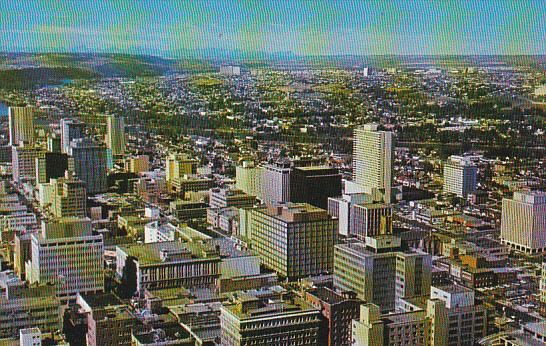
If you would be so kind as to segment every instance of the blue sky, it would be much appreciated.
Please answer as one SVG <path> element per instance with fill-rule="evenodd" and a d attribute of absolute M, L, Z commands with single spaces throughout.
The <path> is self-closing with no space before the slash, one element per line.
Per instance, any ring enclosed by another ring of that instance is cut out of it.
<path fill-rule="evenodd" d="M 172 56 L 193 50 L 208 49 L 236 50 L 243 52 L 293 52 L 300 55 L 371 54 L 546 54 L 546 0 L 411 1 L 339 1 L 331 0 L 297 1 L 280 0 L 274 1 L 231 1 L 215 0 L 203 1 L 129 0 L 91 1 L 1 0 L 0 5 L 0 51 L 49 52 L 121 52 Z"/>

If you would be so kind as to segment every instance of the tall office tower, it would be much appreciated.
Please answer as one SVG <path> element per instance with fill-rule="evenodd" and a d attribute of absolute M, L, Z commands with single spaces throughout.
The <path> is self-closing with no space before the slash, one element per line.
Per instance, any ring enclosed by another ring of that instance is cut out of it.
<path fill-rule="evenodd" d="M 24 142 L 29 143 L 34 143 L 35 138 L 34 127 L 34 107 L 9 107 L 9 113 L 8 117 L 9 125 L 9 144 L 13 146 L 18 145 Z"/>
<path fill-rule="evenodd" d="M 366 237 L 370 237 L 380 235 L 392 234 L 392 208 L 389 204 L 377 203 L 366 203 L 364 204 L 357 204 L 352 206 L 351 223 L 351 227 L 349 232 L 349 236 L 353 236 L 360 240 L 365 241 Z"/>
<path fill-rule="evenodd" d="M 291 280 L 332 271 L 333 265 L 333 248 L 337 226 L 337 220 L 331 218 L 325 210 L 306 204 L 294 204 L 290 203 L 285 205 L 271 206 L 265 209 L 252 209 L 251 226 L 252 231 L 251 242 L 252 250 L 261 258 L 264 265 Z"/>
<path fill-rule="evenodd" d="M 61 139 L 60 135 L 59 137 L 56 133 L 52 133 L 47 136 L 47 151 L 53 153 L 60 153 L 62 150 Z"/>
<path fill-rule="evenodd" d="M 236 166 L 236 188 L 241 190 L 250 195 L 253 195 L 260 199 L 263 199 L 262 183 L 263 171 L 263 167 L 259 166 L 255 166 L 253 162 L 249 161 L 243 161 L 241 165 Z"/>
<path fill-rule="evenodd" d="M 432 300 L 428 299 L 426 303 L 426 307 L 420 307 L 412 306 L 412 311 L 381 314 L 380 307 L 372 303 L 363 304 L 360 308 L 360 318 L 352 320 L 352 346 L 360 346 L 364 345 L 371 346 L 410 345 L 448 346 L 448 325 L 450 324 L 444 302 L 437 300 Z"/>
<path fill-rule="evenodd" d="M 82 218 L 86 216 L 86 193 L 85 184 L 80 180 L 75 178 L 67 172 L 66 177 L 54 179 L 51 180 L 52 188 L 52 206 L 51 211 L 54 216 L 58 218 L 75 217 Z"/>
<path fill-rule="evenodd" d="M 166 159 L 166 181 L 169 186 L 178 184 L 176 183 L 185 178 L 183 176 L 193 175 L 197 174 L 198 161 L 184 154 L 170 154 Z"/>
<path fill-rule="evenodd" d="M 32 283 L 57 283 L 59 287 L 58 295 L 62 300 L 75 299 L 77 294 L 95 293 L 104 291 L 104 280 L 103 261 L 104 247 L 102 235 L 92 235 L 91 220 L 87 218 L 64 218 L 53 222 L 47 223 L 43 221 L 41 233 L 31 235 L 32 248 L 31 261 L 27 262 L 27 279 Z"/>
<path fill-rule="evenodd" d="M 531 254 L 539 253 L 546 251 L 546 192 L 542 191 L 535 191 L 529 192 L 522 191 L 514 193 L 513 198 L 504 198 L 502 202 L 501 231 L 501 241 L 515 250 Z"/>
<path fill-rule="evenodd" d="M 279 161 L 273 164 L 268 164 L 263 166 L 262 185 L 262 201 L 267 204 L 284 203 L 290 201 L 290 178 L 292 170 L 290 161 Z"/>
<path fill-rule="evenodd" d="M 76 119 L 65 118 L 60 120 L 61 134 L 61 149 L 63 153 L 68 153 L 71 141 L 75 139 L 85 138 L 85 123 L 82 122 Z"/>
<path fill-rule="evenodd" d="M 466 198 L 468 194 L 476 191 L 477 173 L 477 167 L 472 163 L 468 157 L 454 156 L 450 156 L 450 157 L 444 166 L 444 192 L 454 194 L 462 198 Z"/>
<path fill-rule="evenodd" d="M 252 207 L 256 202 L 256 197 L 247 194 L 242 191 L 237 189 L 227 188 L 214 188 L 210 190 L 209 200 L 210 200 L 209 204 L 211 208 L 217 208 L 238 207 L 236 208 Z"/>
<path fill-rule="evenodd" d="M 21 145 L 12 147 L 12 162 L 13 180 L 18 183 L 24 181 L 35 181 L 36 177 L 36 159 L 41 157 L 45 154 L 42 150 L 36 147 L 22 143 Z"/>
<path fill-rule="evenodd" d="M 76 139 L 71 141 L 68 154 L 73 157 L 74 167 L 74 171 L 77 177 L 81 179 L 85 183 L 87 192 L 89 194 L 93 194 L 102 193 L 107 191 L 107 167 L 106 148 L 102 145 L 96 143 L 89 139 Z"/>
<path fill-rule="evenodd" d="M 36 183 L 48 183 L 50 179 L 58 178 L 64 176 L 66 170 L 68 170 L 68 155 L 57 152 L 45 152 L 44 154 L 36 158 Z"/>
<path fill-rule="evenodd" d="M 106 139 L 107 147 L 112 150 L 113 157 L 123 156 L 125 153 L 126 140 L 125 135 L 125 126 L 123 117 L 119 117 L 114 115 L 107 115 L 107 134 Z"/>
<path fill-rule="evenodd" d="M 304 301 L 296 300 L 292 303 L 275 301 L 266 302 L 255 299 L 242 299 L 235 304 L 222 306 L 220 315 L 221 333 L 221 344 L 225 346 L 253 345 L 260 346 L 273 345 L 300 346 L 315 346 L 319 344 L 320 312 Z"/>
<path fill-rule="evenodd" d="M 373 201 L 370 194 L 362 193 L 346 193 L 341 196 L 343 197 L 333 198 L 334 197 L 328 198 L 328 214 L 338 219 L 339 226 L 338 233 L 344 236 L 350 236 L 353 225 L 352 217 L 354 204 L 372 203 Z"/>
<path fill-rule="evenodd" d="M 125 171 L 133 173 L 140 173 L 149 171 L 149 156 L 147 155 L 141 155 L 137 156 L 126 159 L 124 165 Z"/>
<path fill-rule="evenodd" d="M 353 156 L 353 179 L 358 185 L 363 186 L 364 192 L 374 195 L 374 200 L 386 203 L 391 203 L 392 173 L 393 151 L 394 144 L 392 132 L 386 131 L 379 131 L 377 125 L 373 124 L 369 124 L 354 130 Z"/>
<path fill-rule="evenodd" d="M 360 310 L 360 306 L 363 302 L 355 297 L 354 293 L 341 294 L 327 287 L 318 287 L 305 293 L 305 300 L 316 308 L 320 310 L 324 318 L 324 324 L 319 333 L 321 345 L 328 346 L 347 346 L 351 345 L 352 336 L 351 323 L 353 319 L 358 319 Z"/>
<path fill-rule="evenodd" d="M 311 166 L 307 167 L 295 167 L 292 172 L 290 179 L 290 202 L 308 203 L 312 205 L 326 210 L 328 206 L 328 197 L 339 197 L 342 191 L 341 176 L 338 169 L 326 166 Z"/>
<path fill-rule="evenodd" d="M 367 237 L 365 242 L 357 241 L 336 245 L 334 252 L 334 286 L 344 291 L 354 291 L 359 299 L 379 305 L 382 311 L 390 311 L 394 310 L 397 299 L 417 297 L 428 294 L 431 282 L 431 256 L 425 253 L 417 252 L 405 252 L 400 249 L 400 238 L 388 235 L 388 236 Z"/>

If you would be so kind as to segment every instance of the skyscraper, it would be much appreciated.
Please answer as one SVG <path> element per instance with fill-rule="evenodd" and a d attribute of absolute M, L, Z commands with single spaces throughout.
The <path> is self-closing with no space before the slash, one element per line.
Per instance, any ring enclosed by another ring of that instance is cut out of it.
<path fill-rule="evenodd" d="M 112 150 L 112 154 L 114 157 L 121 156 L 125 154 L 125 148 L 126 144 L 124 118 L 113 115 L 107 115 L 107 138 L 106 142 L 108 148 Z"/>
<path fill-rule="evenodd" d="M 42 157 L 43 157 L 44 153 L 41 149 L 37 148 L 32 145 L 26 145 L 22 142 L 21 145 L 12 147 L 12 160 L 13 180 L 16 182 L 21 182 L 24 180 L 29 180 L 34 181 L 36 178 L 36 159 Z"/>
<path fill-rule="evenodd" d="M 51 179 L 52 189 L 52 212 L 54 216 L 59 218 L 68 217 L 86 217 L 86 195 L 85 184 L 80 180 L 75 178 L 67 172 L 66 176 L 58 179 Z"/>
<path fill-rule="evenodd" d="M 62 152 L 67 153 L 70 145 L 71 141 L 75 139 L 84 138 L 85 134 L 85 123 L 75 119 L 64 118 L 66 119 L 61 119 L 60 123 L 61 131 L 61 148 Z"/>
<path fill-rule="evenodd" d="M 50 179 L 62 177 L 64 176 L 65 172 L 68 168 L 68 155 L 57 152 L 46 152 L 36 159 L 36 183 L 48 183 Z"/>
<path fill-rule="evenodd" d="M 87 193 L 91 194 L 102 193 L 107 190 L 107 167 L 106 148 L 102 145 L 96 143 L 89 139 L 78 139 L 72 140 L 69 149 L 69 155 L 72 156 L 74 163 L 74 171 L 76 174 L 86 185 Z"/>
<path fill-rule="evenodd" d="M 541 191 L 525 192 L 527 191 L 514 192 L 513 198 L 504 198 L 502 202 L 501 231 L 501 241 L 515 250 L 532 254 L 546 251 L 546 192 Z"/>
<path fill-rule="evenodd" d="M 261 258 L 264 265 L 291 280 L 332 271 L 333 265 L 333 247 L 337 230 L 337 220 L 330 217 L 325 210 L 304 203 L 298 204 L 289 203 L 285 205 L 271 206 L 266 209 L 259 208 L 250 210 L 252 214 L 251 221 L 252 236 L 250 241 L 254 252 Z"/>
<path fill-rule="evenodd" d="M 290 201 L 290 178 L 292 170 L 290 162 L 286 161 L 279 161 L 272 164 L 263 165 L 263 174 L 261 183 L 263 192 L 261 197 L 264 203 L 270 204 L 275 203 L 282 203 Z"/>
<path fill-rule="evenodd" d="M 63 218 L 58 221 L 49 223 L 42 222 L 42 233 L 31 235 L 32 248 L 31 261 L 28 265 L 27 276 L 30 282 L 51 283 L 59 283 L 58 295 L 63 299 L 74 299 L 77 293 L 83 294 L 100 292 L 104 290 L 104 275 L 102 261 L 104 250 L 102 235 L 92 235 L 91 222 L 89 218 Z"/>
<path fill-rule="evenodd" d="M 378 125 L 373 124 L 369 124 L 354 130 L 353 154 L 353 179 L 357 184 L 362 186 L 365 192 L 374 195 L 374 200 L 383 201 L 390 204 L 391 198 L 393 148 L 393 143 L 392 132 L 378 130 Z"/>
<path fill-rule="evenodd" d="M 35 138 L 34 133 L 34 107 L 10 107 L 8 116 L 9 118 L 9 145 L 18 145 L 22 143 L 22 142 L 33 143 Z"/>
<path fill-rule="evenodd" d="M 290 202 L 304 202 L 323 209 L 328 209 L 328 197 L 337 197 L 341 195 L 342 186 L 341 175 L 337 168 L 325 166 L 310 166 L 306 167 L 297 167 L 293 169 L 290 179 Z"/>
<path fill-rule="evenodd" d="M 444 192 L 454 194 L 462 198 L 466 198 L 468 194 L 476 191 L 477 171 L 477 167 L 472 163 L 468 157 L 456 156 L 451 156 L 444 166 Z"/>

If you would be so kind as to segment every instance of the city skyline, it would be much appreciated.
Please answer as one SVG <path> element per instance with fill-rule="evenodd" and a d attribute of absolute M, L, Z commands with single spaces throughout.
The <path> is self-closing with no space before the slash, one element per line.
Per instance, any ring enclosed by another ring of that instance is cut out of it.
<path fill-rule="evenodd" d="M 546 54 L 546 27 L 539 25 L 546 20 L 546 2 L 530 1 L 446 1 L 438 2 L 416 1 L 393 2 L 299 1 L 289 3 L 270 1 L 252 2 L 226 1 L 204 2 L 81 1 L 61 3 L 48 1 L 5 1 L 0 4 L 0 12 L 14 14 L 5 17 L 0 26 L 1 51 L 6 52 L 33 52 L 124 53 L 154 55 L 167 57 L 218 56 L 233 54 L 249 58 L 272 54 L 304 56 L 356 55 L 535 55 Z"/>

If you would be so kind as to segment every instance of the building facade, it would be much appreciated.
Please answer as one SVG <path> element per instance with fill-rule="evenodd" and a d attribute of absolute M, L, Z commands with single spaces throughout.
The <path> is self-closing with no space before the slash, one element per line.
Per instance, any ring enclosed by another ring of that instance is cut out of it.
<path fill-rule="evenodd" d="M 477 176 L 477 167 L 472 163 L 468 157 L 455 156 L 451 156 L 445 164 L 444 167 L 444 192 L 454 194 L 459 197 L 466 198 L 468 194 L 476 192 Z"/>

